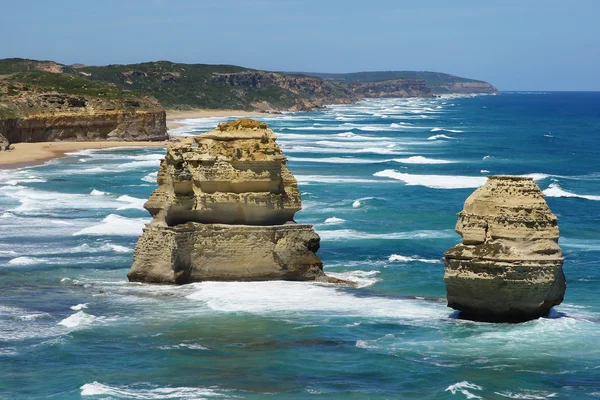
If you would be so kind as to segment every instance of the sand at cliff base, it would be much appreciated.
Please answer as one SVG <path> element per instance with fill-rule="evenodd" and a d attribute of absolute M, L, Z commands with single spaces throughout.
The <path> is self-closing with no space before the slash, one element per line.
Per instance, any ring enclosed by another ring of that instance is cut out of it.
<path fill-rule="evenodd" d="M 43 163 L 48 160 L 65 156 L 65 153 L 88 149 L 99 149 L 119 147 L 165 147 L 166 141 L 156 142 L 97 141 L 95 142 L 50 142 L 28 143 L 18 143 L 14 144 L 14 150 L 6 152 L 0 152 L 0 169 L 11 169 L 24 167 Z"/>
<path fill-rule="evenodd" d="M 0 169 L 14 169 L 39 164 L 52 159 L 62 157 L 67 153 L 87 149 L 95 149 L 119 147 L 126 146 L 149 147 L 160 147 L 165 146 L 165 142 L 149 142 L 99 141 L 97 142 L 50 142 L 28 143 L 20 143 L 14 144 L 14 150 L 9 152 L 0 152 Z M 238 116 L 242 117 L 249 116 L 269 115 L 265 113 L 236 110 L 208 110 L 196 109 L 183 111 L 173 110 L 167 110 L 167 126 L 169 130 L 184 125 L 176 121 L 183 119 Z"/>

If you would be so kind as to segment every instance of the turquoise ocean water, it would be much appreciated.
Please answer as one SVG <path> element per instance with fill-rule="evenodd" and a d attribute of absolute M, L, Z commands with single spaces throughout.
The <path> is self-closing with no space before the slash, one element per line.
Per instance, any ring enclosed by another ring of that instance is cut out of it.
<path fill-rule="evenodd" d="M 301 189 L 304 209 L 296 215 L 297 222 L 313 224 L 322 239 L 320 254 L 328 274 L 357 282 L 356 288 L 298 282 L 200 283 L 176 287 L 128 283 L 126 278 L 137 237 L 150 218 L 142 205 L 156 185 L 156 170 L 164 149 L 115 149 L 107 151 L 81 151 L 41 166 L 0 172 L 0 399 L 186 399 L 209 398 L 287 399 L 322 398 L 359 399 L 491 399 L 600 398 L 600 93 L 504 93 L 493 96 L 450 96 L 432 99 L 377 99 L 353 105 L 333 106 L 319 112 L 286 114 L 263 118 L 276 132 Z M 545 192 L 550 207 L 559 218 L 568 286 L 565 301 L 546 318 L 520 324 L 494 324 L 463 321 L 445 305 L 442 254 L 461 239 L 453 230 L 464 200 L 490 174 L 531 175 Z M 202 133 L 225 118 L 187 120 L 174 134 Z"/>

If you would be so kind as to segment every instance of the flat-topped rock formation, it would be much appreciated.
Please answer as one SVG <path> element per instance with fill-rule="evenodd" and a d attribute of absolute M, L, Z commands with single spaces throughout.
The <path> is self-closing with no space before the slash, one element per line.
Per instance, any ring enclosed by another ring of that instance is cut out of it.
<path fill-rule="evenodd" d="M 566 284 L 562 268 L 563 260 L 561 249 L 558 244 L 559 230 L 556 217 L 549 208 L 539 187 L 531 178 L 504 176 L 493 176 L 466 200 L 463 210 L 459 214 L 456 230 L 464 241 L 445 253 L 445 281 L 447 292 L 448 306 L 461 311 L 461 317 L 475 320 L 517 322 L 547 316 L 551 307 L 560 304 L 563 300 Z"/>
<path fill-rule="evenodd" d="M 157 178 L 158 186 L 144 206 L 153 215 L 153 221 L 145 229 L 136 246 L 133 265 L 128 275 L 131 281 L 166 283 L 184 283 L 207 280 L 332 280 L 323 274 L 321 261 L 316 254 L 321 240 L 310 225 L 296 224 L 293 219 L 295 213 L 301 209 L 301 201 L 296 180 L 286 166 L 286 158 L 275 141 L 277 135 L 265 124 L 248 118 L 220 125 L 214 131 L 168 144 L 165 158 L 161 162 Z"/>

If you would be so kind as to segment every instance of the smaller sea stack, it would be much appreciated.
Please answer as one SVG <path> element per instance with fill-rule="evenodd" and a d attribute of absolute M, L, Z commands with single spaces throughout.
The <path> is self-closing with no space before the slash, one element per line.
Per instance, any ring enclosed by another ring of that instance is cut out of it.
<path fill-rule="evenodd" d="M 320 245 L 320 238 L 310 225 L 296 224 L 293 219 L 295 213 L 301 209 L 301 201 L 296 180 L 286 166 L 286 158 L 275 141 L 277 136 L 265 123 L 249 119 L 240 120 L 220 125 L 214 131 L 168 144 L 165 158 L 161 163 L 157 178 L 159 186 L 144 205 L 153 217 L 153 222 L 146 227 L 136 246 L 133 265 L 128 275 L 130 281 L 179 284 L 209 280 L 229 281 L 276 280 L 318 280 L 336 282 L 323 273 L 321 260 L 316 254 Z"/>
<path fill-rule="evenodd" d="M 566 287 L 565 278 L 562 267 L 564 259 L 558 243 L 559 229 L 556 216 L 551 212 L 538 185 L 530 178 L 507 176 L 491 176 L 486 183 L 467 198 L 456 225 L 456 232 L 462 236 L 463 242 L 445 252 L 445 272 L 444 279 L 447 291 L 448 306 L 460 311 L 461 318 L 493 322 L 520 322 L 547 316 L 552 306 L 562 303 Z"/>

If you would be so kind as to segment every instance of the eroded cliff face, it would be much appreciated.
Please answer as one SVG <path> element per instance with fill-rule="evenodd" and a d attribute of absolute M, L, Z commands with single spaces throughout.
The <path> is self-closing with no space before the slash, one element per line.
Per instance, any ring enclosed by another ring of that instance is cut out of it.
<path fill-rule="evenodd" d="M 266 124 L 253 120 L 243 119 L 220 125 L 215 131 L 168 144 L 165 159 L 161 162 L 157 179 L 159 185 L 144 206 L 153 215 L 153 221 L 145 229 L 136 246 L 133 264 L 128 276 L 131 281 L 166 283 L 184 283 L 207 280 L 269 280 L 274 279 L 297 280 L 328 280 L 322 271 L 322 262 L 316 254 L 321 241 L 310 225 L 296 224 L 293 220 L 294 214 L 302 208 L 296 180 L 286 166 L 286 158 L 275 141 L 277 136 Z"/>
<path fill-rule="evenodd" d="M 50 93 L 33 93 L 23 92 L 16 96 L 0 96 L 0 108 L 10 112 L 0 117 L 0 134 L 6 137 L 10 143 L 58 141 L 92 141 L 107 140 L 130 141 L 159 141 L 167 139 L 166 118 L 165 112 L 157 101 L 149 97 L 134 97 L 119 99 L 103 99 L 98 97 Z"/>
<path fill-rule="evenodd" d="M 452 84 L 440 85 L 440 88 L 449 93 L 466 94 L 482 94 L 489 94 L 498 93 L 498 89 L 492 85 L 488 83 L 484 82 L 456 82 Z"/>
<path fill-rule="evenodd" d="M 432 91 L 426 84 L 425 80 L 419 79 L 398 79 L 396 80 L 391 80 L 375 82 L 368 82 L 355 84 L 351 87 L 356 95 L 362 98 L 371 98 L 392 97 L 396 98 L 417 97 L 433 97 Z"/>
<path fill-rule="evenodd" d="M 242 99 L 254 109 L 265 111 L 308 111 L 329 104 L 347 104 L 355 102 L 359 99 L 348 87 L 335 84 L 323 79 L 299 75 L 287 75 L 279 73 L 260 71 L 245 71 L 232 73 L 214 73 L 209 83 L 228 86 L 235 88 L 238 97 Z M 271 93 L 271 101 L 264 100 L 266 91 Z M 256 96 L 260 91 L 261 97 Z"/>
<path fill-rule="evenodd" d="M 445 253 L 445 280 L 447 292 L 448 306 L 461 311 L 461 316 L 476 320 L 517 322 L 548 315 L 550 308 L 562 302 L 566 287 L 565 279 L 562 268 L 563 262 L 562 252 L 558 244 L 559 230 L 556 217 L 549 208 L 539 187 L 531 178 L 497 176 L 489 177 L 487 183 L 475 191 L 466 201 L 457 223 L 456 230 L 463 238 L 463 242 Z"/>

